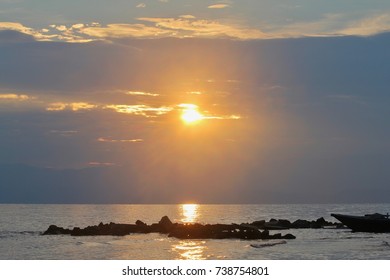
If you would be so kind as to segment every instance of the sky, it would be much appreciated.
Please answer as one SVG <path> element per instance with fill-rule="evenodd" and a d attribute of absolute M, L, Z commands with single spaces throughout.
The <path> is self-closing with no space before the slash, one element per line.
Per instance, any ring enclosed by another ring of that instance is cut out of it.
<path fill-rule="evenodd" d="M 0 203 L 323 203 L 390 202 L 389 172 L 390 160 L 390 96 L 390 2 L 354 0 L 323 1 L 289 0 L 191 1 L 187 0 L 111 1 L 46 1 L 0 0 Z"/>

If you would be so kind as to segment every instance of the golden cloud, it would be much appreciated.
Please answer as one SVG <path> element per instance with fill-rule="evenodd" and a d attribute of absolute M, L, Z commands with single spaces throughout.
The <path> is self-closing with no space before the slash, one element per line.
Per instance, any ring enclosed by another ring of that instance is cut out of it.
<path fill-rule="evenodd" d="M 171 31 L 162 29 L 157 27 L 149 26 L 142 24 L 109 24 L 106 26 L 89 26 L 85 28 L 80 29 L 79 32 L 86 35 L 93 37 L 100 38 L 112 38 L 135 37 L 160 37 L 173 35 Z"/>
<path fill-rule="evenodd" d="M 101 137 L 97 139 L 98 142 L 102 142 L 115 143 L 139 143 L 145 141 L 142 139 L 110 139 Z"/>
<path fill-rule="evenodd" d="M 28 95 L 21 94 L 7 93 L 3 93 L 5 94 L 0 94 L 0 100 L 17 101 L 25 101 L 33 98 L 28 96 Z"/>
<path fill-rule="evenodd" d="M 159 96 L 159 94 L 146 92 L 138 91 L 130 91 L 126 92 L 127 95 L 142 96 L 150 96 L 155 97 Z"/>
<path fill-rule="evenodd" d="M 73 111 L 86 110 L 90 110 L 98 107 L 97 106 L 97 105 L 92 104 L 83 102 L 65 103 L 61 102 L 57 102 L 53 103 L 50 103 L 46 109 L 48 111 L 61 111 L 68 110 Z"/>
<path fill-rule="evenodd" d="M 105 108 L 114 110 L 119 113 L 131 114 L 136 115 L 143 116 L 148 118 L 166 114 L 174 110 L 174 108 L 166 106 L 158 107 L 153 107 L 146 105 L 109 105 L 104 107 Z"/>
<path fill-rule="evenodd" d="M 198 20 L 186 18 L 138 18 L 139 20 L 149 22 L 155 23 L 156 27 L 166 30 L 174 30 L 178 32 L 178 37 L 230 37 L 238 39 L 253 39 L 266 38 L 269 36 L 259 30 L 236 25 L 230 24 L 221 23 L 217 21 L 205 20 Z"/>
<path fill-rule="evenodd" d="M 229 7 L 229 5 L 227 4 L 216 4 L 208 6 L 209 9 L 223 9 Z"/>

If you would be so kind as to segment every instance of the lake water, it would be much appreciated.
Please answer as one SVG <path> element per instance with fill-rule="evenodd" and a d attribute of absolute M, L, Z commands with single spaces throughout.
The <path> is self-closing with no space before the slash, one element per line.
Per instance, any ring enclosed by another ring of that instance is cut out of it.
<path fill-rule="evenodd" d="M 283 233 L 293 233 L 297 238 L 272 247 L 254 248 L 249 245 L 266 243 L 266 241 L 218 240 L 180 240 L 160 234 L 134 234 L 122 237 L 104 236 L 89 237 L 55 236 L 44 236 L 40 234 L 52 224 L 67 228 L 95 225 L 101 222 L 132 223 L 139 219 L 149 224 L 157 222 L 165 215 L 175 222 L 226 223 L 240 223 L 272 218 L 287 219 L 292 222 L 298 219 L 315 220 L 322 217 L 329 221 L 335 221 L 329 213 L 360 214 L 389 212 L 390 204 L 327 204 L 323 205 L 305 204 L 283 205 L 22 205 L 12 205 L 2 204 L 0 208 L 0 259 L 73 259 L 77 260 L 108 259 L 124 260 L 149 259 L 169 260 L 174 259 L 274 259 L 278 260 L 333 259 L 337 260 L 346 259 L 390 259 L 390 234 L 354 233 L 347 229 L 299 229 L 283 231 Z"/>

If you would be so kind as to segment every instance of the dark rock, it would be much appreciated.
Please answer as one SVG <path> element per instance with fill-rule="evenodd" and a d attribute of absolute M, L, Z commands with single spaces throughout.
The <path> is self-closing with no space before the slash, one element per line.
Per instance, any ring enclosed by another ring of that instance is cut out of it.
<path fill-rule="evenodd" d="M 65 229 L 61 227 L 59 227 L 55 225 L 50 225 L 48 229 L 42 234 L 45 235 L 54 235 L 67 234 L 71 234 L 71 230 L 69 229 Z"/>
<path fill-rule="evenodd" d="M 293 228 L 311 228 L 311 222 L 310 222 L 306 220 L 303 220 L 299 219 L 295 221 L 291 224 L 292 229 Z"/>
<path fill-rule="evenodd" d="M 173 224 L 170 219 L 166 216 L 164 216 L 164 218 L 163 216 L 158 224 L 160 228 L 160 232 L 163 233 L 168 233 L 172 228 Z"/>
<path fill-rule="evenodd" d="M 276 233 L 278 234 L 270 235 L 269 239 L 282 239 L 282 234 L 280 233 Z"/>
<path fill-rule="evenodd" d="M 290 228 L 291 226 L 291 222 L 289 220 L 283 219 L 279 219 L 278 221 L 278 225 L 286 228 Z"/>
<path fill-rule="evenodd" d="M 289 229 L 291 225 L 291 224 L 288 220 L 284 220 L 278 219 L 280 220 L 272 219 L 270 221 L 265 223 L 264 226 L 265 229 L 272 230 L 280 230 Z"/>
<path fill-rule="evenodd" d="M 297 238 L 293 235 L 289 233 L 285 235 L 284 234 L 283 239 L 295 239 Z"/>
<path fill-rule="evenodd" d="M 147 226 L 147 224 L 139 220 L 137 220 L 136 223 L 137 226 Z"/>
<path fill-rule="evenodd" d="M 279 233 L 272 235 L 270 235 L 268 230 L 260 231 L 258 227 L 254 223 L 250 224 L 244 223 L 239 225 L 237 224 L 209 224 L 203 225 L 198 223 L 194 224 L 184 224 L 172 223 L 170 219 L 166 216 L 163 216 L 159 223 L 155 223 L 149 226 L 141 221 L 137 220 L 135 224 L 118 224 L 114 223 L 104 224 L 102 222 L 95 226 L 88 226 L 84 228 L 75 227 L 72 230 L 59 227 L 52 225 L 42 234 L 69 234 L 73 236 L 88 236 L 103 235 L 122 236 L 134 233 L 146 233 L 155 232 L 169 234 L 168 236 L 183 239 L 228 239 L 232 238 L 249 240 L 256 239 L 288 239 L 294 237 L 294 236 L 288 234 L 283 236 Z M 272 223 L 278 225 L 281 220 L 272 220 Z M 261 222 L 256 224 L 263 224 Z"/>
<path fill-rule="evenodd" d="M 270 237 L 269 231 L 268 230 L 264 230 L 261 234 L 261 239 L 269 239 Z"/>
<path fill-rule="evenodd" d="M 265 220 L 261 220 L 259 221 L 255 221 L 250 224 L 254 226 L 255 226 L 260 229 L 264 229 L 264 226 L 266 222 Z"/>
<path fill-rule="evenodd" d="M 322 217 L 318 219 L 317 218 L 316 223 L 321 225 L 323 226 L 326 226 L 328 224 L 324 218 Z"/>

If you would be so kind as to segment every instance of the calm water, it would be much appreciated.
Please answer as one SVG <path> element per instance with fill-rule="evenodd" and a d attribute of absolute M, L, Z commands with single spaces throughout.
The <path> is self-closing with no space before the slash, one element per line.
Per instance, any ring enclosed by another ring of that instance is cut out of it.
<path fill-rule="evenodd" d="M 51 224 L 67 227 L 94 225 L 101 222 L 132 223 L 139 219 L 149 224 L 160 220 L 161 216 L 168 215 L 172 221 L 183 222 L 222 223 L 237 223 L 274 218 L 284 218 L 293 221 L 297 219 L 311 220 L 323 217 L 327 220 L 334 221 L 329 213 L 362 214 L 378 212 L 383 213 L 389 212 L 390 204 L 309 205 L 300 205 L 0 205 L 0 259 L 298 259 L 390 259 L 390 234 L 353 233 L 347 229 L 305 229 L 284 231 L 294 234 L 297 238 L 286 243 L 270 247 L 254 248 L 249 244 L 260 244 L 268 241 L 212 240 L 188 240 L 184 241 L 158 234 L 136 234 L 123 237 L 101 236 L 93 237 L 49 236 L 40 235 Z"/>

